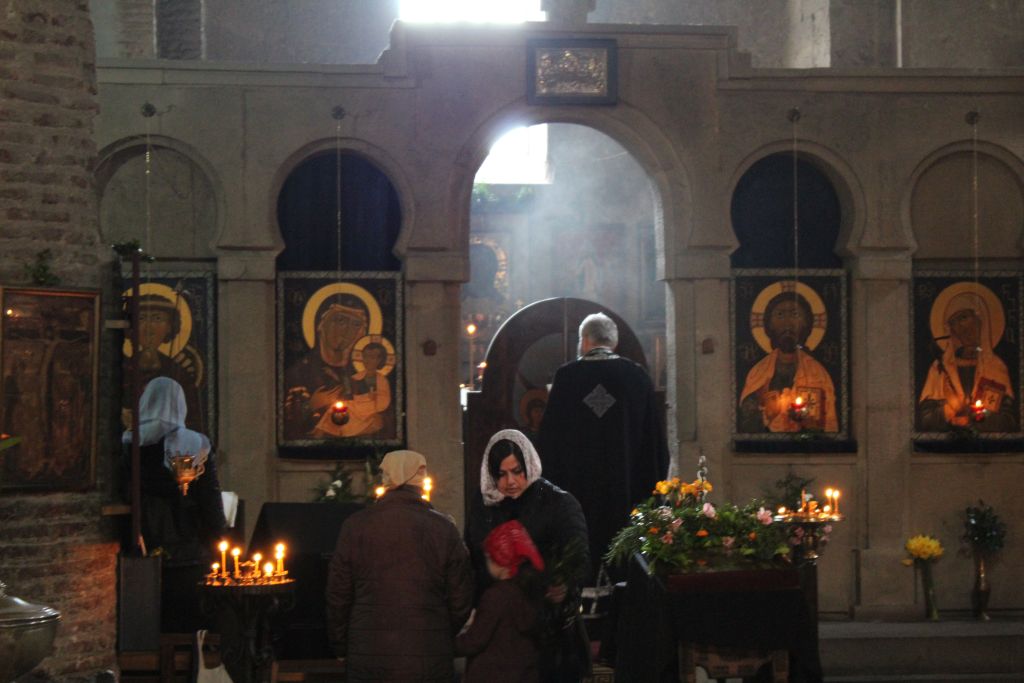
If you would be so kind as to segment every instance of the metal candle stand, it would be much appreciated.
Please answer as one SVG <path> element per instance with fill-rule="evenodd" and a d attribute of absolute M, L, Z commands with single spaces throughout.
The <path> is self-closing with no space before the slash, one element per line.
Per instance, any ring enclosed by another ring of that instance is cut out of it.
<path fill-rule="evenodd" d="M 201 605 L 204 612 L 212 616 L 222 617 L 226 616 L 233 621 L 231 633 L 222 633 L 223 653 L 222 658 L 233 679 L 239 683 L 262 683 L 266 681 L 270 663 L 273 659 L 273 651 L 270 640 L 270 620 L 273 615 L 291 609 L 295 603 L 295 580 L 281 577 L 264 581 L 254 580 L 213 579 L 200 584 Z"/>

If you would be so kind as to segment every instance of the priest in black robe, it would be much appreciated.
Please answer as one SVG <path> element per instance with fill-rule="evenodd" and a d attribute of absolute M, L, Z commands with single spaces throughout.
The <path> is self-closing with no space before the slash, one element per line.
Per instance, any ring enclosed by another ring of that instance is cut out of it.
<path fill-rule="evenodd" d="M 657 482 L 666 477 L 669 460 L 666 439 L 652 382 L 646 370 L 640 364 L 615 354 L 619 333 L 614 321 L 602 312 L 585 317 L 579 329 L 579 358 L 560 367 L 556 372 L 537 441 L 545 475 L 551 482 L 573 494 L 581 504 L 589 530 L 590 554 L 595 574 L 613 536 L 628 523 L 629 515 L 635 504 L 648 498 Z"/>

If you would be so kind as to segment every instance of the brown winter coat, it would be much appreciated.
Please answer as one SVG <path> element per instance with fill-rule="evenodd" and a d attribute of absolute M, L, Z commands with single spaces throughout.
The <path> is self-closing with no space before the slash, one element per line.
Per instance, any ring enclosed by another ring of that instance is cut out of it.
<path fill-rule="evenodd" d="M 539 647 L 536 639 L 539 613 L 538 604 L 530 599 L 514 580 L 502 580 L 493 584 L 483 593 L 472 625 L 456 638 L 456 653 L 470 657 L 463 683 L 535 683 L 539 681 Z"/>
<path fill-rule="evenodd" d="M 474 585 L 467 551 L 453 522 L 420 498 L 419 489 L 406 486 L 387 493 L 372 506 L 351 516 L 343 525 L 329 571 L 326 596 L 329 639 L 338 657 L 345 657 L 348 681 L 444 681 L 448 683 L 453 679 L 453 638 L 470 614 Z"/>

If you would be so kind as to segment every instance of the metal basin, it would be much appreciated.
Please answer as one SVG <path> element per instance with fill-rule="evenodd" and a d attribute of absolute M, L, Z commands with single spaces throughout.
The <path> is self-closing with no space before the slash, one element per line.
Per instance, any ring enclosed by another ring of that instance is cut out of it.
<path fill-rule="evenodd" d="M 33 604 L 6 594 L 6 585 L 0 581 L 0 683 L 8 683 L 30 671 L 44 658 L 52 652 L 53 643 L 59 621 L 61 617 L 60 612 L 50 607 Z"/>

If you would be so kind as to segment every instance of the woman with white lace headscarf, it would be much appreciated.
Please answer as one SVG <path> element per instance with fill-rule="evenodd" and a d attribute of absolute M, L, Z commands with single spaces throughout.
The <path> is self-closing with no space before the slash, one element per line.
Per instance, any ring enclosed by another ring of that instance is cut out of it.
<path fill-rule="evenodd" d="M 540 459 L 534 446 L 523 433 L 513 429 L 505 429 L 494 434 L 486 447 L 480 469 L 480 491 L 472 501 L 467 522 L 467 542 L 476 571 L 478 597 L 491 581 L 483 549 L 484 540 L 492 529 L 512 519 L 518 520 L 526 529 L 540 551 L 546 567 L 545 577 L 548 587 L 542 626 L 540 669 L 542 681 L 578 681 L 588 674 L 590 667 L 589 645 L 579 612 L 580 591 L 590 565 L 586 522 L 580 505 L 574 497 L 543 478 Z"/>
<path fill-rule="evenodd" d="M 169 377 L 156 377 L 148 382 L 139 402 L 140 482 L 140 502 L 143 543 L 146 554 L 162 556 L 162 632 L 189 632 L 206 625 L 200 615 L 195 588 L 214 558 L 216 545 L 224 533 L 226 526 L 219 482 L 209 438 L 185 427 L 186 403 L 183 388 Z M 172 457 L 192 456 L 192 466 L 198 474 L 189 487 L 187 495 L 182 494 L 171 465 Z M 125 464 L 125 480 L 130 480 L 130 448 L 133 433 L 128 429 L 122 436 Z"/>

